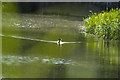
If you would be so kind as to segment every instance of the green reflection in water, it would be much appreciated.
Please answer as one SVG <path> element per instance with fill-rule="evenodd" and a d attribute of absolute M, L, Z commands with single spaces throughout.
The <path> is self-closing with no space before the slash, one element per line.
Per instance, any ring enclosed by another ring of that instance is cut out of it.
<path fill-rule="evenodd" d="M 77 28 L 78 22 L 79 21 L 71 21 L 68 24 L 69 20 L 65 22 L 64 21 L 64 20 L 59 18 L 49 21 L 50 19 L 46 17 L 45 16 L 45 21 L 44 18 L 36 19 L 35 15 L 36 22 L 39 20 L 40 24 L 36 24 L 32 18 L 31 21 L 27 21 L 32 16 L 30 15 L 24 15 L 24 18 L 22 17 L 21 19 L 17 19 L 20 25 L 15 25 L 8 29 L 7 30 L 8 26 L 7 25 L 12 26 L 10 25 L 14 23 L 14 19 L 11 23 L 7 22 L 2 25 L 7 27 L 3 27 L 3 33 L 4 35 L 8 35 L 9 37 L 5 36 L 2 37 L 3 43 L 2 45 L 3 49 L 3 77 L 8 78 L 54 78 L 99 78 L 118 77 L 117 72 L 118 74 L 118 41 L 114 41 L 108 42 L 104 41 L 90 42 L 86 42 L 91 40 L 85 38 L 84 35 L 80 34 Z M 58 37 L 59 39 L 60 37 L 66 42 L 82 42 L 80 43 L 73 43 L 63 44 L 61 47 L 55 43 L 37 41 L 34 39 L 38 39 L 52 41 L 57 41 Z M 27 22 L 38 25 L 38 28 L 32 26 L 31 24 L 32 28 L 28 26 Z M 24 39 L 11 37 L 10 36 L 17 36 L 24 37 Z M 53 21 L 54 26 L 53 24 L 50 28 L 48 24 Z M 26 21 L 22 22 L 20 22 L 25 18 Z M 33 40 L 26 39 L 29 38 Z M 45 23 L 47 24 L 42 24 L 43 23 L 41 22 Z M 10 33 L 9 31 L 10 28 Z M 85 42 L 82 41 L 87 41 Z"/>

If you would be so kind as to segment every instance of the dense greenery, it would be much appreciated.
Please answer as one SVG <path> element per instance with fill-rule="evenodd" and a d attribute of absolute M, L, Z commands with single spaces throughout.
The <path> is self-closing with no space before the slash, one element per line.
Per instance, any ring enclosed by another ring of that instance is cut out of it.
<path fill-rule="evenodd" d="M 85 27 L 86 25 L 85 31 L 88 33 L 93 34 L 99 37 L 100 38 L 107 39 L 111 39 L 109 40 L 114 39 L 119 39 L 120 35 L 119 36 L 120 32 L 120 20 L 119 22 L 120 18 L 120 9 L 112 9 L 109 11 L 108 12 L 108 8 L 107 11 L 102 11 L 102 12 L 98 14 L 94 13 L 91 11 L 92 14 L 87 17 L 89 18 L 84 19 Z"/>

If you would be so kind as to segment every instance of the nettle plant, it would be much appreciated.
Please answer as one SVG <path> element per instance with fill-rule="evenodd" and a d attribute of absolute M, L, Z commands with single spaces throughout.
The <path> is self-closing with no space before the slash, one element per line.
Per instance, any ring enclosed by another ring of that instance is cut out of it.
<path fill-rule="evenodd" d="M 91 11 L 89 12 L 93 13 L 86 18 L 82 20 L 84 20 L 85 27 L 86 25 L 85 31 L 88 33 L 93 34 L 99 37 L 100 38 L 107 39 L 111 39 L 109 40 L 115 39 L 113 40 L 119 39 L 120 35 L 120 9 L 116 8 L 118 9 L 111 9 L 109 12 L 107 8 L 107 11 L 102 11 L 102 12 L 98 14 L 94 13 Z"/>

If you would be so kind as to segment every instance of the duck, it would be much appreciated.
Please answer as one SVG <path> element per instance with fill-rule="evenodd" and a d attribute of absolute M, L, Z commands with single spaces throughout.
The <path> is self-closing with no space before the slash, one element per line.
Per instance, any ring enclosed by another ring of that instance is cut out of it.
<path fill-rule="evenodd" d="M 57 42 L 57 44 L 61 45 L 62 43 L 63 45 L 62 39 L 60 37 Z"/>

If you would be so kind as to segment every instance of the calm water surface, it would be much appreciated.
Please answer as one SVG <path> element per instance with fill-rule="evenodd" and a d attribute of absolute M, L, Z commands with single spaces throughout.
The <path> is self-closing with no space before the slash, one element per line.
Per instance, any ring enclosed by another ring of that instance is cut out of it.
<path fill-rule="evenodd" d="M 107 41 L 89 38 L 86 38 L 84 33 L 80 33 L 80 26 L 82 26 L 82 21 L 79 20 L 79 18 L 74 18 L 55 16 L 27 15 L 28 14 L 18 15 L 15 16 L 6 14 L 4 15 L 3 16 L 3 34 L 0 34 L 3 40 L 2 45 L 3 50 L 2 57 L 2 67 L 3 65 L 2 71 L 3 77 L 8 78 L 113 78 L 118 77 L 118 57 L 119 41 Z M 58 38 L 62 38 L 63 40 L 63 44 L 59 45 L 56 43 Z M 10 19 L 5 19 L 10 16 Z"/>

